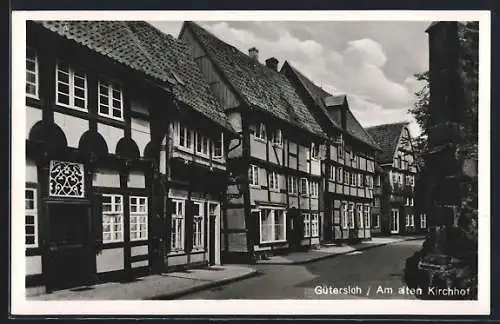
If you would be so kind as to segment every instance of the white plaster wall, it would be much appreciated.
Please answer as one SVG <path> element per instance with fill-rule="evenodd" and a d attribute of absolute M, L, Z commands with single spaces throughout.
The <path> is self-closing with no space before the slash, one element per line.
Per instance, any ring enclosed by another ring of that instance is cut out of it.
<path fill-rule="evenodd" d="M 29 135 L 29 133 L 34 124 L 39 121 L 42 120 L 42 110 L 40 109 L 35 108 L 27 106 L 26 107 L 26 139 L 28 139 Z"/>
<path fill-rule="evenodd" d="M 143 156 L 145 147 L 149 143 L 151 139 L 150 130 L 150 125 L 148 121 L 142 119 L 136 118 L 131 118 L 131 137 L 136 143 L 140 151 L 141 156 Z"/>
<path fill-rule="evenodd" d="M 128 177 L 127 186 L 130 188 L 145 188 L 145 177 L 143 173 L 141 172 L 133 171 L 131 171 Z"/>
<path fill-rule="evenodd" d="M 102 135 L 106 142 L 108 149 L 109 153 L 114 154 L 116 151 L 116 146 L 119 140 L 123 137 L 124 137 L 124 129 L 119 128 L 107 125 L 99 122 L 97 128 L 99 133 Z"/>
<path fill-rule="evenodd" d="M 105 249 L 100 252 L 96 257 L 96 267 L 98 273 L 120 270 L 124 269 L 124 253 L 123 248 L 117 248 L 113 249 Z"/>
<path fill-rule="evenodd" d="M 94 172 L 93 182 L 93 186 L 106 187 L 119 188 L 120 186 L 120 180 L 119 173 L 116 171 L 104 169 L 98 169 L 95 174 Z"/>
<path fill-rule="evenodd" d="M 131 247 L 131 256 L 145 255 L 148 254 L 148 245 L 143 245 L 141 246 L 137 246 Z"/>
<path fill-rule="evenodd" d="M 149 265 L 149 261 L 148 260 L 145 260 L 141 261 L 133 262 L 131 265 L 132 268 L 143 267 L 144 267 Z"/>
<path fill-rule="evenodd" d="M 68 147 L 77 148 L 81 137 L 85 132 L 89 130 L 89 121 L 78 117 L 72 116 L 66 114 L 55 112 L 54 115 L 54 121 L 63 131 L 67 139 Z"/>
<path fill-rule="evenodd" d="M 32 159 L 27 159 L 26 162 L 26 166 L 25 170 L 26 174 L 26 178 L 25 181 L 27 182 L 38 183 L 38 179 L 37 168 L 35 161 L 31 160 Z"/>
<path fill-rule="evenodd" d="M 26 259 L 26 275 L 30 275 L 41 274 L 42 272 L 42 265 L 41 256 L 27 256 Z"/>

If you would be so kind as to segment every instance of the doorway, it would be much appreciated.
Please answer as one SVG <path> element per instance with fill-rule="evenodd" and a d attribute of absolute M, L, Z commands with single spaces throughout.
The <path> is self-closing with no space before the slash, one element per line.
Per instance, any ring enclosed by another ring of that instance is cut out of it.
<path fill-rule="evenodd" d="M 390 232 L 393 234 L 395 234 L 399 233 L 399 209 L 392 209 L 391 212 L 391 228 Z"/>
<path fill-rule="evenodd" d="M 288 236 L 288 242 L 291 250 L 300 250 L 301 246 L 301 242 L 303 237 L 303 227 L 304 227 L 299 210 L 294 208 L 288 210 L 287 214 L 289 217 L 290 229 L 290 233 Z"/>
<path fill-rule="evenodd" d="M 92 281 L 95 270 L 95 253 L 93 253 L 91 235 L 91 216 L 90 205 L 86 202 L 78 202 L 78 203 L 58 201 L 46 201 L 46 228 L 47 246 L 44 256 L 44 274 L 46 278 L 47 290 L 63 289 L 87 284 Z"/>

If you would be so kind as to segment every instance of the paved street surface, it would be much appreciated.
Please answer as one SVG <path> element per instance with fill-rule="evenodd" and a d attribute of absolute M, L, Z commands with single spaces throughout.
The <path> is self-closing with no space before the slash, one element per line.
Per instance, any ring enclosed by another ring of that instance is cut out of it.
<path fill-rule="evenodd" d="M 423 240 L 413 240 L 398 242 L 362 251 L 356 251 L 346 254 L 306 264 L 300 265 L 260 264 L 255 266 L 261 274 L 251 278 L 191 294 L 182 297 L 182 299 L 355 299 L 362 298 L 385 299 L 416 299 L 410 294 L 400 294 L 399 288 L 404 288 L 403 275 L 405 260 L 421 247 Z M 327 289 L 326 293 L 320 292 L 318 287 L 323 287 Z M 342 291 L 343 288 L 350 291 Z"/>

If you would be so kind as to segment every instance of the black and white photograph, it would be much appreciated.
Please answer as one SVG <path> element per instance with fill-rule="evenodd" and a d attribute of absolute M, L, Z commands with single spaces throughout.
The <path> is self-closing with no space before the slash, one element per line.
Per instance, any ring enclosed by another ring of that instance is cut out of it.
<path fill-rule="evenodd" d="M 490 16 L 488 11 L 388 12 L 245 12 L 39 12 L 13 12 L 12 72 L 12 144 L 11 287 L 12 310 L 25 314 L 337 314 L 489 314 L 490 300 L 490 128 Z"/>

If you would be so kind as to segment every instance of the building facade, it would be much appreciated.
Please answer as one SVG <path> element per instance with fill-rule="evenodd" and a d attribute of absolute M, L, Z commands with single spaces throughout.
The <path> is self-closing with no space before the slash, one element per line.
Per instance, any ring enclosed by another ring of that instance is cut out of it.
<path fill-rule="evenodd" d="M 185 44 L 159 32 L 147 23 L 135 22 L 30 21 L 27 26 L 26 73 L 26 174 L 25 209 L 26 286 L 49 291 L 109 280 L 128 280 L 139 275 L 181 264 L 202 264 L 220 262 L 217 234 L 223 202 L 224 182 L 217 172 L 225 169 L 226 146 L 223 139 L 231 137 L 232 130 L 215 98 L 211 96 L 199 70 L 190 71 L 189 79 L 178 70 L 187 67 L 179 65 L 175 58 L 187 61 L 190 69 L 197 68 Z M 183 181 L 171 176 L 180 153 L 174 148 L 179 145 L 179 121 L 188 115 L 200 118 L 212 132 L 192 134 L 192 145 L 207 154 L 202 160 L 198 149 L 181 156 L 186 161 L 184 168 L 195 171 L 202 165 L 208 179 L 216 179 L 212 184 L 190 189 L 199 183 L 191 178 Z M 185 241 L 182 250 L 190 252 L 196 248 L 200 255 L 181 258 L 180 249 L 175 251 L 179 258 L 171 260 L 173 242 L 181 235 Z M 184 205 L 174 213 L 170 199 L 173 193 Z M 170 222 L 174 214 L 185 221 Z M 174 240 L 172 227 L 181 229 Z M 189 193 L 185 197 L 179 187 Z"/>
<path fill-rule="evenodd" d="M 319 87 L 292 66 L 289 62 L 285 62 L 281 70 L 290 80 L 327 134 L 329 138 L 326 148 L 326 156 L 322 164 L 322 186 L 324 190 L 323 208 L 325 212 L 322 221 L 321 240 L 325 242 L 353 241 L 371 238 L 371 210 L 373 202 L 373 191 L 374 159 L 377 146 L 371 137 L 358 122 L 349 108 L 347 97 L 343 95 L 333 96 Z"/>
<path fill-rule="evenodd" d="M 372 218 L 380 218 L 379 225 L 374 232 L 382 234 L 394 234 L 421 233 L 427 231 L 427 217 L 425 213 L 419 212 L 420 211 L 415 204 L 415 183 L 418 170 L 418 165 L 413 147 L 411 135 L 408 127 L 408 123 L 403 123 L 385 124 L 367 128 L 368 131 L 383 150 L 377 156 L 377 163 L 380 168 L 376 175 L 380 177 L 378 193 L 380 198 L 376 203 L 379 207 L 379 214 L 373 214 Z"/>
<path fill-rule="evenodd" d="M 219 39 L 193 22 L 185 22 L 179 37 L 192 46 L 194 57 L 211 86 L 212 90 L 225 108 L 229 121 L 241 138 L 231 141 L 228 154 L 228 167 L 230 171 L 227 195 L 227 212 L 222 229 L 224 260 L 253 262 L 258 258 L 283 250 L 300 249 L 319 244 L 320 222 L 323 211 L 320 207 L 322 197 L 321 174 L 321 162 L 326 136 L 285 76 L 277 71 L 277 59 L 268 59 L 265 66 L 258 61 L 258 49 L 250 49 L 248 55 Z"/>

